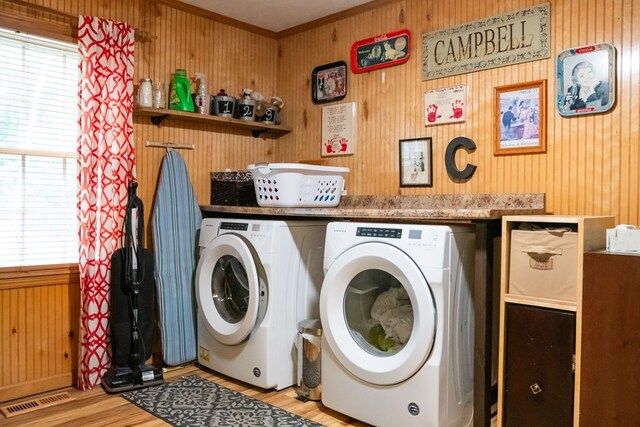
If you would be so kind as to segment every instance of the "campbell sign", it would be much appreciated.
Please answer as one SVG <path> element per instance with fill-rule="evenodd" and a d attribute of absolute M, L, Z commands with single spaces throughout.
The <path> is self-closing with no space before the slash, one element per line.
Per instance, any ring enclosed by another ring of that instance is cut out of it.
<path fill-rule="evenodd" d="M 549 22 L 549 2 L 537 6 L 481 20 L 475 21 L 451 28 L 422 34 L 423 80 L 427 80 L 502 66 L 546 58 L 550 57 Z"/>

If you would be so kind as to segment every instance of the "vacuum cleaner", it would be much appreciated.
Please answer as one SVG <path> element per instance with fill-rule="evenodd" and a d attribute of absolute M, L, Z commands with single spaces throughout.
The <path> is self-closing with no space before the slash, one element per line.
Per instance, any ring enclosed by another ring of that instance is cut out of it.
<path fill-rule="evenodd" d="M 145 362 L 151 355 L 155 327 L 154 310 L 154 293 L 155 287 L 153 270 L 154 266 L 152 253 L 143 246 L 144 217 L 142 200 L 137 197 L 137 182 L 130 182 L 128 189 L 128 197 L 124 223 L 123 241 L 120 249 L 116 250 L 112 256 L 111 277 L 111 321 L 110 325 L 112 356 L 112 368 L 104 373 L 101 384 L 108 393 L 115 393 L 137 389 L 164 383 L 161 369 L 150 365 L 145 367 Z"/>

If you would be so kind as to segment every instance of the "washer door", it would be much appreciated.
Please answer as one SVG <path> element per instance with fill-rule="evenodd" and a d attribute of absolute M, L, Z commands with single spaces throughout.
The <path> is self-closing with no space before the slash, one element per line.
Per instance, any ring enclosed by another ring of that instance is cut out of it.
<path fill-rule="evenodd" d="M 433 346 L 436 330 L 436 309 L 429 285 L 417 265 L 410 257 L 396 247 L 382 243 L 365 243 L 349 249 L 337 258 L 326 273 L 321 292 L 320 313 L 324 334 L 331 349 L 341 364 L 351 373 L 362 380 L 376 385 L 389 385 L 401 382 L 412 376 L 426 361 Z"/>
<path fill-rule="evenodd" d="M 229 345 L 239 344 L 249 337 L 252 331 L 258 327 L 264 315 L 268 298 L 264 270 L 255 252 L 247 241 L 238 235 L 224 234 L 211 241 L 201 253 L 196 272 L 196 296 L 199 308 L 199 315 L 204 317 L 208 331 L 221 343 Z"/>

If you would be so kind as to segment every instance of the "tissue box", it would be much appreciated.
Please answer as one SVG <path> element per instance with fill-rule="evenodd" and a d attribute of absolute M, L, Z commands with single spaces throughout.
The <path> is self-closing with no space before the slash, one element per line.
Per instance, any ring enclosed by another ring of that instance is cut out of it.
<path fill-rule="evenodd" d="M 622 228 L 616 228 L 612 229 L 607 229 L 606 236 L 606 250 L 612 252 L 627 252 L 636 253 L 640 252 L 640 229 Z"/>

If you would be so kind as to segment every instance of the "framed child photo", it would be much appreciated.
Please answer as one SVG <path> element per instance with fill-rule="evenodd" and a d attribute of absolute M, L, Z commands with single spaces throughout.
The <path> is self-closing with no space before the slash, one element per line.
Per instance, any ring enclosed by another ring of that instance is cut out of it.
<path fill-rule="evenodd" d="M 565 50 L 558 55 L 556 66 L 557 83 L 556 102 L 556 107 L 559 114 L 566 117 L 579 115 L 601 113 L 610 110 L 615 103 L 615 78 L 616 74 L 615 65 L 615 47 L 605 42 L 592 45 Z"/>
<path fill-rule="evenodd" d="M 546 93 L 547 83 L 545 79 L 530 82 L 494 87 L 494 105 L 493 109 L 494 131 L 494 155 L 502 155 L 536 153 L 546 153 Z"/>
<path fill-rule="evenodd" d="M 428 136 L 427 138 L 407 139 L 399 141 L 400 177 L 400 187 L 416 186 L 432 187 L 432 139 Z"/>

